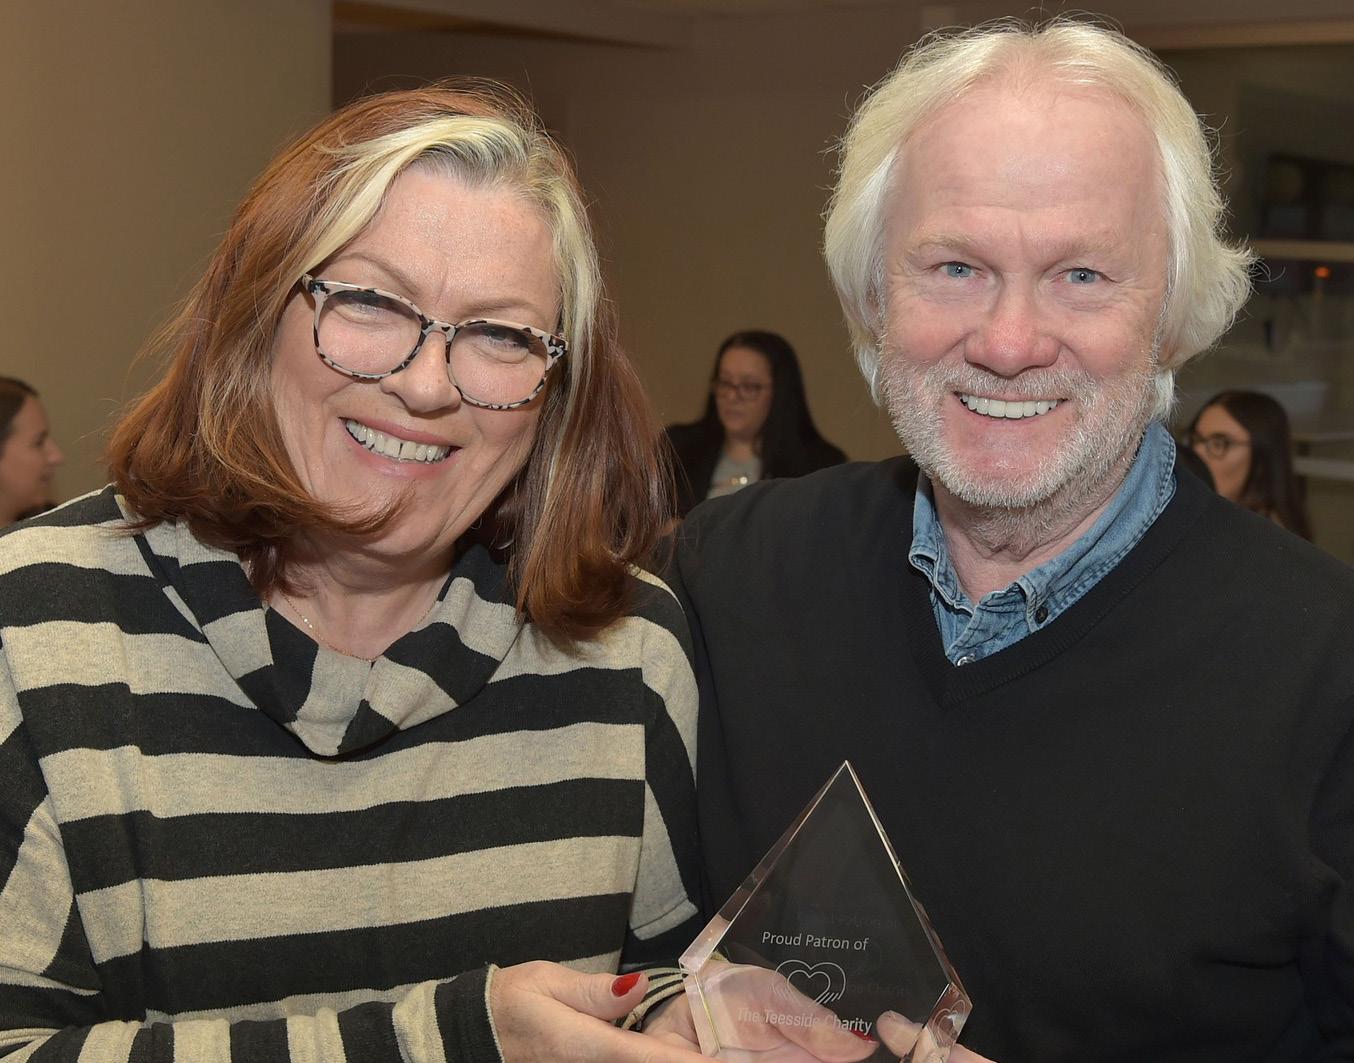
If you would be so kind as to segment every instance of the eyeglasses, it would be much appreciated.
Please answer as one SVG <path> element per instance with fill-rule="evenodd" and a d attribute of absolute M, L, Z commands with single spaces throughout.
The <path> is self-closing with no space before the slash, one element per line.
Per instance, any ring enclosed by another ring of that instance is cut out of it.
<path fill-rule="evenodd" d="M 564 338 L 526 325 L 487 319 L 473 319 L 453 324 L 427 317 L 413 302 L 387 291 L 315 278 L 307 273 L 300 282 L 315 301 L 314 337 L 317 354 L 329 367 L 357 379 L 380 380 L 408 368 L 432 331 L 444 334 L 448 376 L 466 403 L 486 409 L 505 410 L 526 406 L 543 389 L 549 369 L 568 352 Z"/>
<path fill-rule="evenodd" d="M 711 390 L 718 397 L 729 398 L 735 395 L 741 400 L 750 401 L 757 399 L 769 388 L 771 384 L 754 381 L 732 381 L 721 378 L 717 378 L 711 382 Z"/>
<path fill-rule="evenodd" d="M 1251 445 L 1249 440 L 1237 439 L 1222 433 L 1216 433 L 1208 435 L 1202 435 L 1196 432 L 1188 432 L 1184 437 L 1183 441 L 1186 445 L 1195 450 L 1202 450 L 1207 456 L 1217 459 L 1223 458 L 1235 447 L 1246 447 Z"/>

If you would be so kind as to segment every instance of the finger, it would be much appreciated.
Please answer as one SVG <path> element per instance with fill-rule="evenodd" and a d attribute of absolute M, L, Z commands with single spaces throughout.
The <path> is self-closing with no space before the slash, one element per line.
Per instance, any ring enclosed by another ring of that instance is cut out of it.
<path fill-rule="evenodd" d="M 870 1056 L 877 1046 L 877 1040 L 866 1030 L 861 1030 L 839 1018 L 834 1012 L 797 991 L 778 974 L 773 982 L 759 981 L 763 992 L 761 1013 L 767 1023 L 788 1041 L 802 1048 L 813 1057 L 826 1063 L 854 1063 Z"/>
<path fill-rule="evenodd" d="M 540 988 L 556 1000 L 583 1014 L 608 1021 L 614 1021 L 627 1015 L 643 998 L 648 988 L 648 978 L 641 971 L 617 976 L 603 974 L 567 976 L 552 980 Z"/>
<path fill-rule="evenodd" d="M 901 1057 L 913 1050 L 914 1063 L 994 1063 L 989 1059 L 956 1044 L 948 1049 L 938 1044 L 932 1032 L 894 1012 L 886 1012 L 877 1020 L 876 1029 L 882 1042 L 892 1053 Z"/>
<path fill-rule="evenodd" d="M 610 1026 L 589 1026 L 579 1029 L 560 1030 L 569 1046 L 571 1059 L 586 1060 L 590 1063 L 709 1063 L 708 1058 L 700 1054 L 694 1046 L 688 1047 L 667 1040 L 629 1031 L 623 1031 Z"/>
<path fill-rule="evenodd" d="M 892 1011 L 881 1014 L 876 1024 L 876 1030 L 882 1043 L 895 1055 L 903 1057 L 915 1047 L 920 1027 Z"/>

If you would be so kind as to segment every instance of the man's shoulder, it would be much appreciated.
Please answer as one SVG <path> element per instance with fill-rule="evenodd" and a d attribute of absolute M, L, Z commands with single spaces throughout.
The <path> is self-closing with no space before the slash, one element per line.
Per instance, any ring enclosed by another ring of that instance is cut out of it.
<path fill-rule="evenodd" d="M 679 561 L 688 572 L 693 565 L 708 571 L 727 563 L 739 568 L 812 564 L 826 556 L 848 554 L 895 534 L 909 534 L 918 471 L 910 459 L 898 458 L 877 462 L 857 462 L 833 466 L 804 476 L 758 482 L 734 494 L 702 503 L 690 514 L 676 536 Z"/>
<path fill-rule="evenodd" d="M 1329 610 L 1354 617 L 1354 568 L 1271 521 L 1209 492 L 1203 485 L 1182 486 L 1182 490 L 1201 491 L 1207 496 L 1198 518 L 1172 552 L 1170 567 L 1173 579 L 1196 581 L 1216 603 L 1251 603 L 1250 613 L 1288 613 L 1310 619 Z"/>
<path fill-rule="evenodd" d="M 906 511 L 910 515 L 918 471 L 910 459 L 901 457 L 875 462 L 853 462 L 831 466 L 803 476 L 757 482 L 733 494 L 701 503 L 688 518 L 686 527 L 704 534 L 727 528 L 749 529 L 759 527 L 772 531 L 794 532 L 783 524 L 786 519 L 812 520 L 815 525 L 854 524 L 863 515 Z"/>

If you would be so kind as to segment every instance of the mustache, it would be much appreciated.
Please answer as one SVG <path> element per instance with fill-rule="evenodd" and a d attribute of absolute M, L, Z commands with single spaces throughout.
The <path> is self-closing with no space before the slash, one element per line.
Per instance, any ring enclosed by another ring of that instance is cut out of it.
<path fill-rule="evenodd" d="M 1004 398 L 1022 400 L 1087 398 L 1097 392 L 1096 384 L 1087 372 L 1067 367 L 1025 370 L 1015 377 L 1006 377 L 967 363 L 955 364 L 937 363 L 920 370 L 900 358 L 886 366 L 882 381 L 887 389 L 890 382 L 901 383 L 901 378 L 918 377 L 926 390 L 933 393 L 941 391 L 981 395 L 998 395 Z"/>

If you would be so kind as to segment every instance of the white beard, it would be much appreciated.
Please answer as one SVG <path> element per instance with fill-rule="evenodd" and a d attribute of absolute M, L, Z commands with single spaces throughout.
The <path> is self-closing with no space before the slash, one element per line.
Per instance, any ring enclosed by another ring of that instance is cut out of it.
<path fill-rule="evenodd" d="M 956 365 L 938 362 L 921 369 L 894 352 L 884 352 L 880 379 L 883 398 L 897 435 L 922 470 L 966 508 L 972 529 L 988 541 L 1028 547 L 1076 523 L 1106 500 L 1119 484 L 1133 458 L 1156 405 L 1156 351 L 1142 364 L 1105 383 L 1076 370 L 1031 370 L 1009 380 L 967 363 Z M 1028 399 L 1059 397 L 1071 400 L 1076 419 L 1056 448 L 1030 469 L 1017 453 L 1009 466 L 998 460 L 995 468 L 977 470 L 958 455 L 943 435 L 943 411 L 956 392 Z"/>

